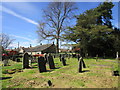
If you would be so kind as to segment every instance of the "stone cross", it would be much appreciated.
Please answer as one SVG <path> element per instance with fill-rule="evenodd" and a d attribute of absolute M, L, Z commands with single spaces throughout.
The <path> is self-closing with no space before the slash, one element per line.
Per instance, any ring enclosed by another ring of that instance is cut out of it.
<path fill-rule="evenodd" d="M 63 66 L 66 66 L 66 59 L 65 61 L 64 56 L 62 56 L 61 59 Z"/>
<path fill-rule="evenodd" d="M 25 53 L 23 57 L 23 69 L 28 68 L 29 68 L 29 57 L 28 53 Z"/>
<path fill-rule="evenodd" d="M 42 72 L 46 72 L 47 71 L 46 68 L 46 62 L 44 57 L 40 56 L 38 59 L 38 64 L 39 72 L 41 73 Z"/>
<path fill-rule="evenodd" d="M 53 58 L 51 54 L 49 54 L 48 59 L 48 61 L 50 69 L 55 69 L 55 66 Z"/>

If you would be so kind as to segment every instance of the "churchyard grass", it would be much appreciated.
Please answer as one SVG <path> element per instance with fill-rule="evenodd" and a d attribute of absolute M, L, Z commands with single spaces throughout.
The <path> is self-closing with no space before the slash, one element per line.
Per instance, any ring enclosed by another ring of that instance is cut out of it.
<path fill-rule="evenodd" d="M 49 69 L 49 65 L 47 63 L 46 69 L 47 67 L 47 72 L 39 73 L 39 69 L 38 68 L 37 63 L 33 63 L 32 66 L 32 68 L 26 69 L 22 69 L 22 62 L 15 62 L 11 61 L 10 64 L 10 66 L 3 66 L 2 69 L 2 77 L 10 77 L 12 78 L 2 80 L 2 88 L 111 88 L 118 87 L 118 76 L 112 76 L 112 71 L 117 70 L 119 70 L 120 72 L 120 68 L 118 68 L 118 65 L 117 60 L 113 59 L 98 59 L 98 61 L 96 61 L 96 59 L 89 58 L 84 60 L 85 63 L 87 68 L 83 68 L 83 73 L 78 73 L 78 62 L 77 58 L 73 58 L 67 59 L 66 57 L 66 64 L 68 65 L 64 66 L 63 67 L 62 62 L 60 62 L 59 58 L 55 58 L 54 61 L 56 69 Z M 48 80 L 51 80 L 52 84 L 52 86 L 48 86 L 47 83 Z M 7 71 L 14 70 L 12 69 L 16 69 L 14 72 L 14 73 L 9 74 L 11 73 L 5 72 Z M 17 71 L 17 70 L 21 70 L 22 71 Z"/>

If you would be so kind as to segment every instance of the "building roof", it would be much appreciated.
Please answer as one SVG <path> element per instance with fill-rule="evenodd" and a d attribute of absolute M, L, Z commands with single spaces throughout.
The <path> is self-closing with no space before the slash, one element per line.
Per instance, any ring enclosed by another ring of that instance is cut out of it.
<path fill-rule="evenodd" d="M 34 47 L 27 48 L 23 48 L 23 50 L 25 50 L 27 52 L 35 52 L 42 51 L 48 48 L 54 44 L 44 44 L 46 45 L 41 45 Z"/>

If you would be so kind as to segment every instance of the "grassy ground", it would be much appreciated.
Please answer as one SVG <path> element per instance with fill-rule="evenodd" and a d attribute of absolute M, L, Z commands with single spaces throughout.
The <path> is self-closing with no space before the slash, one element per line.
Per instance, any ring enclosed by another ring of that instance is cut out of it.
<path fill-rule="evenodd" d="M 82 70 L 85 72 L 81 73 L 78 73 L 78 62 L 76 58 L 66 59 L 67 61 L 67 66 L 63 66 L 61 62 L 60 62 L 58 58 L 55 58 L 54 61 L 57 69 L 51 70 L 50 70 L 48 65 L 47 64 L 47 69 L 48 71 L 43 73 L 39 73 L 39 71 L 37 67 L 37 63 L 32 64 L 32 68 L 30 69 L 22 69 L 22 62 L 16 62 L 10 61 L 10 66 L 6 66 L 2 67 L 2 77 L 7 78 L 0 81 L 2 81 L 2 88 L 111 88 L 118 87 L 118 76 L 112 76 L 112 71 L 114 70 L 118 70 L 118 64 L 116 60 L 112 59 L 102 59 L 97 61 L 94 59 L 84 59 L 85 62 L 87 67 Z M 52 86 L 49 86 L 47 83 L 48 80 L 51 80 L 52 84 Z M 119 69 L 120 71 L 120 68 Z"/>

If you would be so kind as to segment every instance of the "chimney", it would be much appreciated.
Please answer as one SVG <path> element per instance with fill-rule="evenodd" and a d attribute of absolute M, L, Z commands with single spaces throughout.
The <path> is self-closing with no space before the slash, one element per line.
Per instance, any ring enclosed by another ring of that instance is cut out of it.
<path fill-rule="evenodd" d="M 30 49 L 32 47 L 31 43 L 30 45 Z"/>

